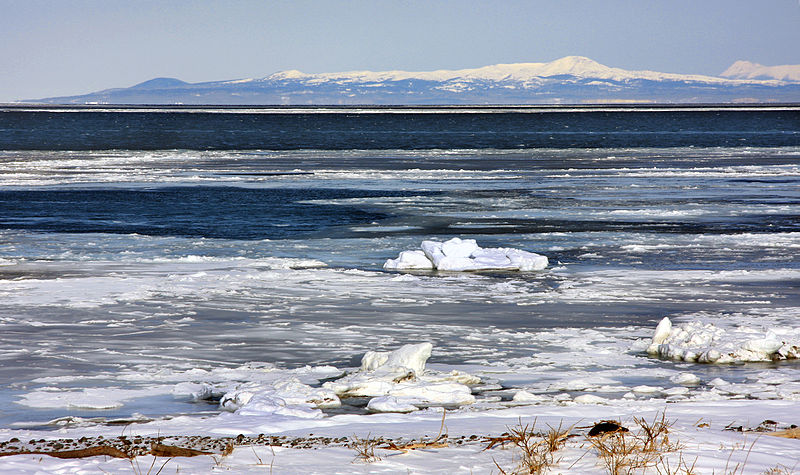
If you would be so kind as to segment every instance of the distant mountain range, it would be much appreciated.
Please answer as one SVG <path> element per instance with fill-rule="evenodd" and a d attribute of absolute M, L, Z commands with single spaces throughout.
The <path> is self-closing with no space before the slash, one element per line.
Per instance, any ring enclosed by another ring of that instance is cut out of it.
<path fill-rule="evenodd" d="M 650 71 L 632 71 L 605 66 L 586 57 L 571 56 L 545 63 L 501 64 L 472 69 L 419 72 L 393 71 L 376 72 L 366 71 L 309 74 L 294 70 L 279 72 L 263 78 L 194 83 L 188 83 L 174 78 L 156 78 L 128 88 L 109 89 L 79 96 L 58 97 L 24 101 L 54 104 L 200 104 L 223 105 L 326 105 L 519 104 L 635 103 L 640 102 L 677 103 L 800 102 L 800 65 L 767 67 L 739 60 L 719 77 L 663 73 Z"/>

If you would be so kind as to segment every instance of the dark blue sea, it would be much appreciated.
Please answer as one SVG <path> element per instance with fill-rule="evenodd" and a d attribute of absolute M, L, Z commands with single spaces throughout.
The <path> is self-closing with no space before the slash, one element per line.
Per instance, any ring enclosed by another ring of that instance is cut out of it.
<path fill-rule="evenodd" d="M 566 392 L 620 398 L 638 385 L 661 387 L 682 368 L 642 353 L 641 344 L 665 315 L 677 322 L 701 321 L 725 329 L 780 330 L 800 338 L 800 107 L 790 106 L 410 108 L 0 107 L 0 419 L 0 425 L 56 426 L 65 416 L 101 422 L 143 413 L 148 417 L 215 412 L 213 405 L 191 401 L 170 389 L 178 382 L 235 383 L 234 369 L 255 362 L 285 372 L 308 365 L 357 366 L 363 352 L 429 340 L 434 346 L 432 364 L 482 375 L 495 385 L 478 395 L 490 402 L 493 391 L 525 390 L 548 397 Z M 475 239 L 482 247 L 511 247 L 547 255 L 551 266 L 536 272 L 389 272 L 382 263 L 426 240 Z M 767 363 L 691 369 L 705 381 L 721 376 L 739 383 L 768 369 L 800 383 L 800 373 L 793 365 Z M 73 402 L 97 395 L 113 404 Z M 709 389 L 701 384 L 682 397 L 691 398 Z M 583 387 L 567 384 L 577 378 L 597 382 Z"/>

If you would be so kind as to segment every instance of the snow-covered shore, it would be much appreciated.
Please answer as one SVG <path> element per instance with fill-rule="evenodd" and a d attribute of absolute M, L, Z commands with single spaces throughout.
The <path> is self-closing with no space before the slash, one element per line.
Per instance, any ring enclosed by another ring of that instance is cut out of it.
<path fill-rule="evenodd" d="M 520 456 L 519 450 L 508 444 L 487 449 L 489 438 L 499 437 L 510 428 L 533 424 L 542 431 L 560 426 L 569 428 L 573 435 L 557 453 L 558 463 L 553 466 L 553 473 L 607 473 L 602 461 L 589 442 L 587 431 L 597 421 L 614 419 L 635 431 L 633 417 L 656 420 L 663 411 L 671 425 L 669 439 L 680 447 L 664 453 L 660 468 L 669 466 L 676 470 L 682 461 L 699 473 L 758 473 L 777 468 L 793 474 L 800 466 L 800 440 L 770 436 L 751 429 L 781 429 L 795 422 L 800 411 L 799 401 L 733 401 L 722 404 L 700 402 L 673 404 L 653 400 L 615 405 L 525 406 L 482 412 L 469 411 L 448 413 L 445 418 L 446 446 L 403 451 L 377 447 L 374 452 L 379 460 L 365 462 L 358 457 L 357 451 L 340 440 L 388 438 L 397 443 L 434 439 L 441 429 L 441 410 L 429 410 L 411 414 L 339 415 L 324 419 L 287 419 L 253 418 L 246 422 L 230 414 L 203 421 L 182 418 L 146 424 L 135 424 L 125 427 L 65 428 L 56 432 L 1 430 L 3 439 L 76 438 L 94 434 L 116 437 L 123 433 L 131 440 L 140 435 L 161 436 L 194 434 L 231 437 L 256 435 L 257 431 L 287 438 L 311 437 L 339 439 L 330 443 L 266 445 L 239 438 L 247 445 L 235 445 L 228 455 L 217 454 L 175 458 L 143 456 L 131 460 L 101 456 L 66 460 L 35 454 L 0 457 L 0 468 L 6 473 L 31 474 L 103 473 L 147 473 L 148 466 L 164 467 L 163 473 L 200 474 L 221 471 L 232 473 L 352 473 L 496 473 L 498 466 L 509 472 L 515 468 Z M 647 473 L 658 473 L 652 466 Z"/>
<path fill-rule="evenodd" d="M 455 371 L 447 373 L 425 367 L 434 350 L 430 343 L 408 344 L 390 352 L 369 351 L 361 358 L 361 366 L 345 373 L 331 366 L 280 372 L 269 366 L 241 368 L 235 377 L 252 380 L 245 383 L 197 383 L 190 380 L 215 379 L 214 375 L 200 371 L 163 378 L 185 381 L 172 386 L 173 395 L 198 400 L 217 398 L 224 412 L 208 417 L 180 416 L 126 421 L 121 430 L 118 422 L 100 423 L 78 418 L 56 422 L 54 431 L 20 427 L 0 429 L 0 454 L 13 454 L 0 457 L 0 471 L 23 474 L 110 473 L 147 473 L 142 467 L 164 467 L 165 473 L 208 473 L 218 471 L 238 473 L 388 473 L 492 473 L 501 468 L 509 473 L 517 468 L 522 453 L 508 438 L 508 431 L 527 427 L 538 435 L 559 427 L 570 434 L 553 456 L 553 473 L 606 473 L 607 463 L 593 443 L 588 430 L 601 421 L 612 420 L 630 428 L 628 438 L 644 437 L 640 421 L 667 421 L 669 441 L 635 473 L 681 473 L 692 466 L 695 473 L 793 473 L 800 465 L 800 439 L 775 436 L 782 431 L 797 436 L 800 396 L 790 381 L 763 381 L 744 388 L 745 392 L 776 385 L 784 390 L 780 397 L 737 397 L 736 390 L 726 391 L 724 381 L 703 381 L 691 372 L 676 372 L 669 378 L 673 388 L 636 387 L 621 398 L 605 398 L 589 392 L 573 397 L 567 391 L 555 397 L 519 389 L 508 392 L 514 397 L 485 397 L 480 391 L 493 386 L 477 376 Z M 651 346 L 646 339 L 638 340 L 633 349 L 657 346 L 685 330 L 666 319 L 656 328 Z M 335 414 L 322 411 L 340 407 L 343 399 L 364 399 L 367 411 Z M 48 395 L 57 400 L 63 393 L 40 391 L 29 394 L 24 404 L 46 404 Z M 73 458 L 75 451 L 103 447 L 106 455 Z M 706 384 L 708 389 L 690 394 L 690 389 Z M 62 451 L 63 459 L 42 454 Z M 176 457 L 162 450 L 179 447 Z M 357 449 L 368 446 L 369 460 Z M 591 390 L 593 383 L 587 379 L 583 387 Z"/>

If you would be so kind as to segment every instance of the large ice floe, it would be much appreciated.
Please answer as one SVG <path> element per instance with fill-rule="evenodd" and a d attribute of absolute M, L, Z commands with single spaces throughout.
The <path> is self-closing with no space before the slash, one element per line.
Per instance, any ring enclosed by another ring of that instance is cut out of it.
<path fill-rule="evenodd" d="M 422 241 L 421 250 L 410 250 L 401 252 L 397 259 L 388 259 L 383 267 L 388 270 L 427 270 L 462 271 L 497 270 L 531 271 L 544 269 L 549 264 L 546 256 L 511 248 L 482 248 L 478 246 L 475 240 L 454 238 L 444 242 L 432 241 Z"/>
<path fill-rule="evenodd" d="M 782 328 L 760 329 L 742 326 L 732 330 L 726 330 L 711 323 L 693 321 L 681 326 L 675 326 L 668 317 L 664 317 L 658 325 L 647 351 L 651 355 L 680 361 L 704 363 L 726 363 L 772 361 L 800 358 L 800 332 L 795 328 Z"/>
<path fill-rule="evenodd" d="M 435 406 L 457 406 L 475 403 L 475 399 L 469 385 L 480 384 L 480 379 L 474 376 L 454 371 L 447 373 L 436 372 L 425 369 L 426 360 L 431 356 L 432 346 L 429 342 L 404 346 L 392 352 L 381 352 L 369 351 L 363 356 L 361 367 L 357 371 L 337 380 L 324 383 L 323 388 L 331 390 L 340 397 L 371 397 L 366 407 L 372 412 L 410 412 L 424 407 Z"/>

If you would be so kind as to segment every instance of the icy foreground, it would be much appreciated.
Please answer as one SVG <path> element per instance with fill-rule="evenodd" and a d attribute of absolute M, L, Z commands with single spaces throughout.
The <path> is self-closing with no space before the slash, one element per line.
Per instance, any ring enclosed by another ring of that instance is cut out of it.
<path fill-rule="evenodd" d="M 422 241 L 421 250 L 411 250 L 401 252 L 397 259 L 388 259 L 383 267 L 387 270 L 429 270 L 458 271 L 501 270 L 526 271 L 542 270 L 548 266 L 548 260 L 546 256 L 511 248 L 482 248 L 478 246 L 475 240 L 468 239 L 453 238 L 445 242 L 431 241 Z"/>
<path fill-rule="evenodd" d="M 710 323 L 693 321 L 681 326 L 674 326 L 668 317 L 664 317 L 657 327 L 651 345 L 646 349 L 649 354 L 680 361 L 704 363 L 728 363 L 773 361 L 800 358 L 800 334 L 797 328 L 779 328 L 764 330 L 748 327 L 741 327 L 727 331 Z"/>
<path fill-rule="evenodd" d="M 640 387 L 632 388 L 631 397 L 615 400 L 586 393 L 573 397 L 563 392 L 554 398 L 541 396 L 535 387 L 515 391 L 512 400 L 489 405 L 474 398 L 486 381 L 458 371 L 442 372 L 426 367 L 434 347 L 428 342 L 401 346 L 392 351 L 367 351 L 349 374 L 330 366 L 281 370 L 269 364 L 252 364 L 228 370 L 210 371 L 195 369 L 184 372 L 163 371 L 147 376 L 152 382 L 175 382 L 172 395 L 196 400 L 218 399 L 225 412 L 211 417 L 180 416 L 129 422 L 121 432 L 118 425 L 86 424 L 76 418 L 49 430 L 17 428 L 0 429 L 0 453 L 17 455 L 0 456 L 0 472 L 26 474 L 117 473 L 146 473 L 147 467 L 165 468 L 162 473 L 204 474 L 223 470 L 233 473 L 452 473 L 492 473 L 499 467 L 512 474 L 522 455 L 510 442 L 498 444 L 512 428 L 535 424 L 538 431 L 564 427 L 571 436 L 556 450 L 553 473 L 606 473 L 606 462 L 592 444 L 588 429 L 598 422 L 611 419 L 631 428 L 631 437 L 645 437 L 636 420 L 656 421 L 665 414 L 670 441 L 642 473 L 665 473 L 667 467 L 694 466 L 694 473 L 731 473 L 731 467 L 739 467 L 737 473 L 763 473 L 776 468 L 790 474 L 800 464 L 798 440 L 768 434 L 786 432 L 794 435 L 800 401 L 788 388 L 782 400 L 713 399 L 721 392 L 752 392 L 756 384 L 724 386 L 723 380 L 706 382 L 714 388 L 701 397 L 686 401 L 687 389 L 705 383 L 695 375 L 677 370 L 662 373 L 677 386 L 668 390 Z M 94 456 L 65 460 L 36 453 L 111 445 L 124 449 L 142 446 L 144 451 L 121 457 Z M 344 398 L 366 398 L 368 414 L 324 414 L 321 409 L 338 407 Z M 608 380 L 588 374 L 551 389 L 579 393 Z M 206 451 L 196 456 L 147 455 L 152 440 L 159 440 L 164 446 Z M 672 335 L 689 334 L 690 325 L 673 328 L 670 319 L 663 319 L 654 338 L 666 343 Z M 375 440 L 374 457 L 365 460 L 354 447 L 365 439 Z M 602 351 L 593 360 L 592 366 L 603 367 Z M 616 361 L 625 355 L 611 354 Z M 575 356 L 585 354 L 584 346 Z M 570 334 L 565 342 L 577 339 Z"/>

